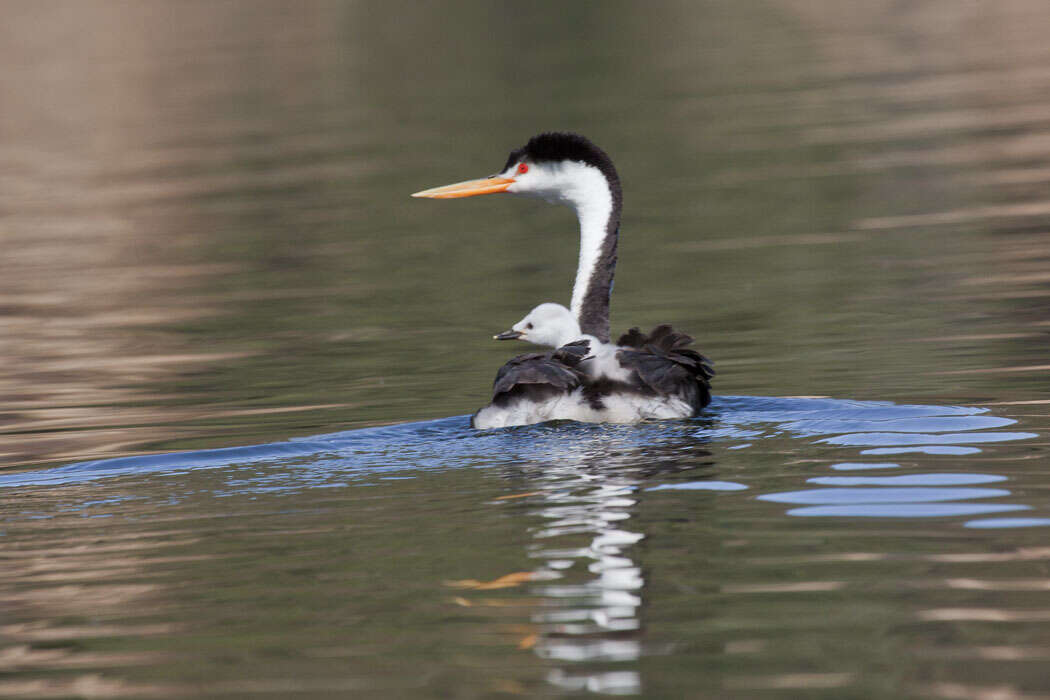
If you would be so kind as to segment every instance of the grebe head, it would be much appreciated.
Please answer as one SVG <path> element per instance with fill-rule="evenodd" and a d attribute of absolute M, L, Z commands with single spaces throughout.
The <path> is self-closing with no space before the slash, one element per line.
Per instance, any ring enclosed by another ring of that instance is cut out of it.
<path fill-rule="evenodd" d="M 609 304 L 616 262 L 622 199 L 622 191 L 616 170 L 608 156 L 584 136 L 568 133 L 545 133 L 531 138 L 526 145 L 511 152 L 500 172 L 487 178 L 462 182 L 417 192 L 412 197 L 447 199 L 505 192 L 542 198 L 550 202 L 565 204 L 574 209 L 580 225 L 580 250 L 570 307 L 582 330 L 603 342 L 609 341 Z"/>
<path fill-rule="evenodd" d="M 523 146 L 510 153 L 501 171 L 487 178 L 462 182 L 414 193 L 413 197 L 442 198 L 457 198 L 502 192 L 538 197 L 554 203 L 568 204 L 578 211 L 595 201 L 608 199 L 611 192 L 619 193 L 620 188 L 618 176 L 611 160 L 601 149 L 583 136 L 570 133 L 545 133 L 533 137 Z"/>
<path fill-rule="evenodd" d="M 577 321 L 569 309 L 559 304 L 545 303 L 537 306 L 509 330 L 493 337 L 498 340 L 524 340 L 539 345 L 557 348 L 583 337 Z"/>

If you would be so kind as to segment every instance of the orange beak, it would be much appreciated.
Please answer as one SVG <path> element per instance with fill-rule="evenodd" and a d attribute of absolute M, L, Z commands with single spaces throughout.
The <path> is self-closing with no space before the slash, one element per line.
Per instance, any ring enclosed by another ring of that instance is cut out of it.
<path fill-rule="evenodd" d="M 412 194 L 411 197 L 436 198 L 441 199 L 466 197 L 504 192 L 509 186 L 515 182 L 514 178 L 490 177 L 481 179 L 466 181 L 425 190 Z"/>

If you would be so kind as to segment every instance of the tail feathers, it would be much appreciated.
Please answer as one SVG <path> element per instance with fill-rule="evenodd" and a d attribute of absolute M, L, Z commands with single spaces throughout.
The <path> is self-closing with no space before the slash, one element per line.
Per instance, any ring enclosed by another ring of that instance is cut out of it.
<path fill-rule="evenodd" d="M 696 373 L 709 381 L 715 374 L 711 360 L 692 349 L 687 349 L 695 340 L 688 334 L 676 331 L 669 324 L 660 324 L 647 336 L 636 327 L 632 328 L 620 338 L 617 344 L 622 347 L 629 347 L 660 356 L 687 367 L 696 369 Z"/>
<path fill-rule="evenodd" d="M 710 360 L 694 350 L 687 348 L 693 341 L 692 336 L 675 331 L 669 324 L 658 325 L 648 336 L 633 328 L 620 338 L 618 344 L 622 347 L 617 356 L 622 367 L 633 369 L 638 382 L 659 394 L 669 396 L 678 396 L 686 400 L 698 410 L 710 403 L 710 380 L 715 374 Z"/>

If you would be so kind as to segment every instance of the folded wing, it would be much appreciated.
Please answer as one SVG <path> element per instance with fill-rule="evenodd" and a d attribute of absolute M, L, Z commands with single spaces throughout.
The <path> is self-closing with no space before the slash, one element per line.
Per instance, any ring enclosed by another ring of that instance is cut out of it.
<path fill-rule="evenodd" d="M 711 361 L 699 353 L 687 347 L 693 343 L 693 338 L 686 334 L 675 331 L 670 325 L 659 325 L 647 336 L 634 327 L 620 338 L 617 344 L 621 347 L 617 355 L 620 365 L 633 372 L 633 378 L 640 386 L 663 396 L 676 397 L 684 400 L 697 411 L 710 403 L 710 381 L 714 374 Z"/>
<path fill-rule="evenodd" d="M 579 386 L 585 379 L 585 375 L 576 367 L 587 355 L 589 345 L 586 340 L 563 346 L 551 352 L 520 355 L 507 362 L 498 372 L 494 382 L 492 404 L 497 405 L 519 396 L 535 400 L 539 400 L 557 394 L 566 393 Z"/>

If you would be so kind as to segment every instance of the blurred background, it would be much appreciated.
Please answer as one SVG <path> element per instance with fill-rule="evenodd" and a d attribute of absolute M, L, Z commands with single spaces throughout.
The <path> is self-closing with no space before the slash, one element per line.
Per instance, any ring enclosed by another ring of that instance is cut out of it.
<path fill-rule="evenodd" d="M 1047 447 L 1050 406 L 1050 3 L 866 0 L 430 2 L 5 0 L 0 9 L 0 696 L 24 698 L 498 698 L 633 694 L 645 697 L 1030 700 L 1047 697 L 1050 644 Z M 543 130 L 578 130 L 610 153 L 624 182 L 625 204 L 612 313 L 613 331 L 668 322 L 693 334 L 717 367 L 714 404 L 697 419 L 627 426 L 562 424 L 480 433 L 460 417 L 486 403 L 496 368 L 525 347 L 490 340 L 541 301 L 568 302 L 579 241 L 572 211 L 510 196 L 423 202 L 410 192 L 495 172 L 512 149 Z M 68 462 L 229 446 L 242 447 L 72 466 Z"/>
<path fill-rule="evenodd" d="M 466 2 L 5 2 L 0 35 L 0 465 L 11 467 L 146 452 L 245 444 L 333 430 L 468 413 L 486 402 L 492 375 L 515 349 L 489 340 L 540 301 L 568 302 L 578 236 L 571 211 L 504 196 L 451 202 L 412 201 L 418 189 L 491 173 L 530 136 L 544 130 L 579 130 L 610 152 L 625 184 L 625 211 L 613 309 L 614 332 L 667 321 L 693 333 L 718 366 L 717 392 L 962 403 L 1040 402 L 1047 394 L 1050 326 L 1050 166 L 1050 45 L 1045 41 L 1050 5 L 1039 0 L 993 3 L 785 0 L 754 2 Z"/>

